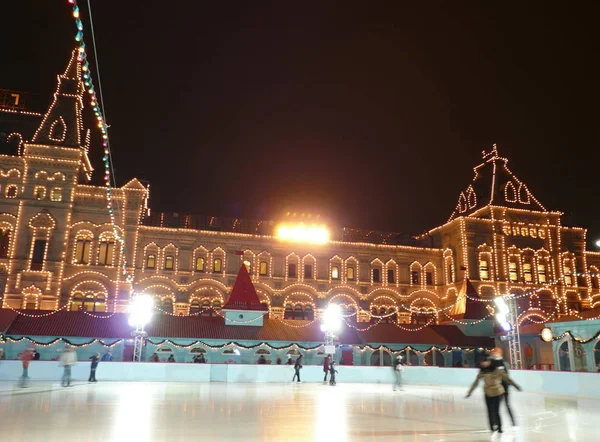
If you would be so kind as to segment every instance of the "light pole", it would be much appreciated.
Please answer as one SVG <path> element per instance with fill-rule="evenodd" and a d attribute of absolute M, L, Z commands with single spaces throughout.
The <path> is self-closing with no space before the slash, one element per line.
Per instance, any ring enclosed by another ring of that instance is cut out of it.
<path fill-rule="evenodd" d="M 138 295 L 132 299 L 129 305 L 129 325 L 136 328 L 131 334 L 134 338 L 134 350 L 133 361 L 137 362 L 141 361 L 142 351 L 147 334 L 144 330 L 144 328 L 151 320 L 153 313 L 153 299 L 147 295 Z"/>
<path fill-rule="evenodd" d="M 510 295 L 494 298 L 494 302 L 496 306 L 496 320 L 507 334 L 504 338 L 508 341 L 509 347 L 510 364 L 512 369 L 522 369 L 522 358 L 520 337 L 517 307 L 515 296 Z"/>
<path fill-rule="evenodd" d="M 325 334 L 325 354 L 330 354 L 333 356 L 335 353 L 334 341 L 335 333 L 339 331 L 341 327 L 341 313 L 339 305 L 335 304 L 330 304 L 323 313 L 322 320 L 321 329 Z"/>

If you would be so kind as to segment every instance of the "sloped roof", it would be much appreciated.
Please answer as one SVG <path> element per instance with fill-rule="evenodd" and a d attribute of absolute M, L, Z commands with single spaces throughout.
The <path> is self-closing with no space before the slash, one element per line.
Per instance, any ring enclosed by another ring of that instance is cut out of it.
<path fill-rule="evenodd" d="M 5 332 L 17 316 L 17 313 L 12 310 L 8 309 L 0 309 L 0 333 L 1 333 Z"/>
<path fill-rule="evenodd" d="M 416 332 L 402 330 L 393 324 L 387 323 L 382 323 L 366 331 L 358 333 L 364 341 L 371 343 L 406 344 L 419 344 L 443 346 L 484 347 L 488 347 L 493 346 L 493 339 L 486 337 L 466 336 L 456 325 L 432 325 L 424 328 Z M 404 325 L 403 328 L 418 328 L 418 325 Z"/>
<path fill-rule="evenodd" d="M 478 320 L 488 316 L 488 311 L 487 307 L 490 303 L 478 301 L 478 300 L 482 299 L 468 278 L 465 278 L 462 283 L 457 294 L 457 301 L 456 308 L 452 310 L 451 317 L 457 319 Z"/>
<path fill-rule="evenodd" d="M 482 153 L 483 163 L 474 168 L 474 177 L 471 183 L 459 196 L 457 206 L 450 217 L 449 221 L 461 216 L 467 216 L 489 205 L 540 211 L 546 211 L 545 207 L 534 197 L 525 184 L 516 177 L 507 166 L 508 159 L 498 156 L 497 148 L 495 144 L 491 151 Z"/>
<path fill-rule="evenodd" d="M 260 302 L 258 295 L 252 282 L 249 274 L 245 265 L 241 265 L 232 290 L 228 299 L 222 309 L 243 310 L 251 310 L 264 311 L 268 310 L 268 307 Z"/>

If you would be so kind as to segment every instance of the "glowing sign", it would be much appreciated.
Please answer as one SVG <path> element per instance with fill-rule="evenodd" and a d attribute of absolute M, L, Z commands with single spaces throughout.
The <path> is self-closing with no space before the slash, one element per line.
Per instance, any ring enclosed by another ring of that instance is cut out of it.
<path fill-rule="evenodd" d="M 544 239 L 546 238 L 547 234 L 546 230 L 542 228 L 528 226 L 518 225 L 505 225 L 503 228 L 503 233 L 508 236 L 519 236 L 535 238 Z"/>
<path fill-rule="evenodd" d="M 287 241 L 322 244 L 329 241 L 329 231 L 325 226 L 311 225 L 307 225 L 303 223 L 293 224 L 294 225 L 286 224 L 279 225 L 276 231 L 276 235 L 279 239 Z"/>

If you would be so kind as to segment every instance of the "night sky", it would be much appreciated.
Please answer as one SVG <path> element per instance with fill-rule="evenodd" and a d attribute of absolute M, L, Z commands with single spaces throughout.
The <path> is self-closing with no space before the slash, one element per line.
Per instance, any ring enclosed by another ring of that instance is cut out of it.
<path fill-rule="evenodd" d="M 150 182 L 152 209 L 257 219 L 276 219 L 287 207 L 327 215 L 343 226 L 418 233 L 446 221 L 456 204 L 458 195 L 469 183 L 482 151 L 497 142 L 500 154 L 509 158 L 509 166 L 547 208 L 565 212 L 564 224 L 588 227 L 592 238 L 600 238 L 598 194 L 600 180 L 599 117 L 600 88 L 598 2 L 505 2 L 459 1 L 399 2 L 331 1 L 315 2 L 263 1 L 241 2 L 92 0 L 103 91 L 118 184 L 137 176 Z M 21 0 L 2 3 L 0 88 L 28 91 L 41 96 L 44 110 L 55 88 L 55 74 L 64 68 L 74 43 L 75 30 L 67 0 Z M 92 153 L 99 180 L 101 149 L 97 143 Z M 90 25 L 85 2 L 81 2 L 84 25 Z M 91 50 L 90 27 L 86 27 L 86 42 Z"/>

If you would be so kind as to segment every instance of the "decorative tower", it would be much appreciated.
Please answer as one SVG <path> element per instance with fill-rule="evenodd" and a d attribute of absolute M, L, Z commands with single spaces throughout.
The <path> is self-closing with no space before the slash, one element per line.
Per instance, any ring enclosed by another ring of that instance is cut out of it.
<path fill-rule="evenodd" d="M 260 302 L 256 291 L 249 274 L 245 265 L 242 265 L 238 273 L 237 277 L 230 295 L 222 310 L 225 314 L 225 325 L 263 326 L 263 316 L 268 312 L 268 308 Z"/>

